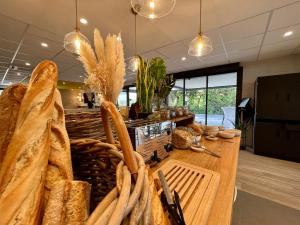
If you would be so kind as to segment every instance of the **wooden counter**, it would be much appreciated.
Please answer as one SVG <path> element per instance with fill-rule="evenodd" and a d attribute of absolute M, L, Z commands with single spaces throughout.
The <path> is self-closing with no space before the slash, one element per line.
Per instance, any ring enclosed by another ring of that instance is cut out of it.
<path fill-rule="evenodd" d="M 207 225 L 230 225 L 233 203 L 234 191 L 236 176 L 238 156 L 240 144 L 240 138 L 235 138 L 233 139 L 221 139 L 218 141 L 213 142 L 213 141 L 202 140 L 201 143 L 206 147 L 222 156 L 220 159 L 209 155 L 205 153 L 199 153 L 193 152 L 189 150 L 176 150 L 172 152 L 168 158 L 164 160 L 159 164 L 152 168 L 153 171 L 157 169 L 167 161 L 170 159 L 174 159 L 189 163 L 211 170 L 218 172 L 220 175 L 220 182 L 217 194 L 213 205 L 211 211 L 208 221 Z"/>

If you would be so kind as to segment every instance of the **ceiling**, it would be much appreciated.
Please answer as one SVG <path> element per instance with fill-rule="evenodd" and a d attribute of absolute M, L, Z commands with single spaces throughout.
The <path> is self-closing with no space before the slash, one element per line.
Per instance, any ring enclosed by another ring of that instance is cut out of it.
<path fill-rule="evenodd" d="M 205 35 L 209 36 L 213 42 L 214 51 L 209 55 L 201 58 L 189 57 L 187 53 L 188 44 L 198 32 L 199 8 L 199 0 L 177 0 L 174 11 L 169 16 L 156 20 L 151 21 L 141 17 L 137 17 L 137 51 L 146 58 L 159 56 L 165 59 L 168 73 L 176 72 L 235 62 L 247 62 L 300 53 L 300 1 L 290 0 L 254 0 L 250 1 L 240 0 L 203 0 L 203 27 Z M 37 63 L 44 59 L 52 59 L 58 64 L 59 72 L 59 80 L 84 81 L 84 71 L 81 65 L 73 55 L 63 50 L 63 39 L 65 34 L 73 29 L 75 19 L 74 0 L 0 0 L 0 80 L 5 84 L 18 82 L 26 78 Z M 121 32 L 124 45 L 125 57 L 128 58 L 134 54 L 134 17 L 130 12 L 130 0 L 79 0 L 79 16 L 88 19 L 88 25 L 80 25 L 81 31 L 91 40 L 94 27 L 99 28 L 103 35 Z M 127 70 L 126 79 L 127 84 L 134 82 L 135 76 Z M 283 34 L 291 30 L 295 34 L 284 38 Z M 8 69 L 11 64 L 18 67 L 18 70 Z M 49 46 L 43 49 L 41 42 L 46 42 Z M 31 66 L 26 66 L 25 62 L 29 62 Z M 185 62 L 180 59 L 186 57 Z"/>

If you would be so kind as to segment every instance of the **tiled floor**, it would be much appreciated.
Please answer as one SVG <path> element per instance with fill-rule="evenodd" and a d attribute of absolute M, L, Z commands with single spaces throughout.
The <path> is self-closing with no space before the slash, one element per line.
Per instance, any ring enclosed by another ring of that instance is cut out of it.
<path fill-rule="evenodd" d="M 233 208 L 232 225 L 300 225 L 300 210 L 293 209 L 266 199 L 241 191 L 238 191 L 237 198 Z"/>

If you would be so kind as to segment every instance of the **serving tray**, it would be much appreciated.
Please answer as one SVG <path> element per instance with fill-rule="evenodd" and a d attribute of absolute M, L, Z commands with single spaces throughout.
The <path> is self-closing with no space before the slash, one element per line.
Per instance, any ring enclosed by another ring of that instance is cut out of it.
<path fill-rule="evenodd" d="M 216 172 L 176 160 L 171 160 L 168 161 L 161 167 L 153 173 L 154 177 L 158 179 L 158 175 L 157 171 L 161 169 L 165 176 L 168 184 L 172 193 L 175 189 L 179 194 L 181 207 L 182 207 L 186 225 L 206 225 L 209 214 L 214 201 L 217 190 L 219 185 L 220 177 L 218 173 Z M 161 193 L 162 189 L 158 192 Z"/>

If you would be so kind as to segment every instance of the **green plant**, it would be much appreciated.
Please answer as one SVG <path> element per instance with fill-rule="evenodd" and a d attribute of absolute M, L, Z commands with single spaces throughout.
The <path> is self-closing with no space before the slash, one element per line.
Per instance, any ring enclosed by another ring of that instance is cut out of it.
<path fill-rule="evenodd" d="M 136 85 L 137 91 L 137 98 L 140 109 L 141 112 L 146 113 L 151 113 L 152 111 L 152 100 L 154 95 L 155 85 L 155 81 L 150 72 L 151 63 L 149 61 L 145 60 L 140 56 L 138 56 L 139 58 L 139 65 L 137 73 Z"/>

